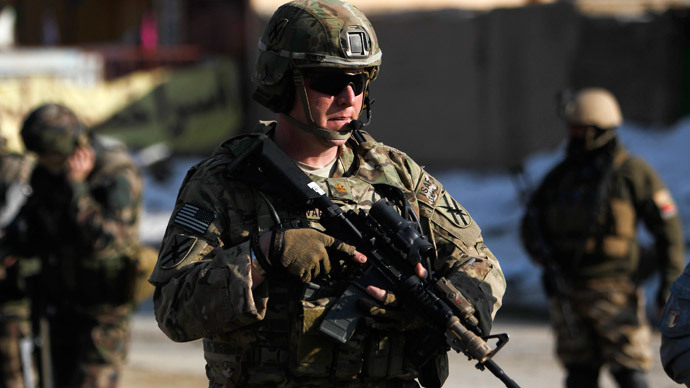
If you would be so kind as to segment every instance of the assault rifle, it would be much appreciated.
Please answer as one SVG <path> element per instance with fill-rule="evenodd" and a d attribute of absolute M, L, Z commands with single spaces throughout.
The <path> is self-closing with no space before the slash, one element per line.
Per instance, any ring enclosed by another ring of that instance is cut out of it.
<path fill-rule="evenodd" d="M 319 209 L 321 213 L 321 221 L 329 233 L 354 246 L 368 257 L 367 263 L 356 268 L 349 286 L 320 324 L 320 331 L 338 341 L 344 343 L 348 341 L 362 316 L 356 305 L 360 298 L 369 297 L 365 290 L 367 285 L 374 285 L 392 291 L 401 300 L 403 305 L 426 319 L 431 330 L 428 336 L 420 340 L 412 353 L 407 355 L 418 365 L 426 364 L 438 350 L 447 346 L 477 361 L 476 367 L 481 370 L 487 368 L 508 387 L 520 387 L 491 359 L 508 341 L 508 334 L 482 336 L 472 307 L 460 292 L 445 278 L 435 278 L 428 263 L 430 258 L 435 254 L 431 242 L 417 230 L 415 223 L 400 216 L 391 203 L 383 199 L 374 204 L 369 213 L 363 211 L 346 213 L 328 197 L 324 191 L 314 182 L 264 134 L 253 134 L 246 149 L 240 152 L 227 169 L 229 175 L 242 165 L 242 171 L 255 170 L 263 177 L 262 181 L 279 186 L 282 194 L 296 203 Z M 416 263 L 426 264 L 429 276 L 423 280 L 414 273 Z M 493 349 L 486 341 L 491 339 L 498 340 Z M 432 386 L 441 386 L 444 381 L 437 381 Z"/>

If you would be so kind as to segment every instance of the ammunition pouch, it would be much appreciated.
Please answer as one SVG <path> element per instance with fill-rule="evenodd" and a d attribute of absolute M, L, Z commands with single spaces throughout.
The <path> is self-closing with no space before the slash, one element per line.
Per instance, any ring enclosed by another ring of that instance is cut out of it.
<path fill-rule="evenodd" d="M 305 379 L 310 382 L 319 381 L 330 384 L 334 382 L 344 383 L 361 381 L 412 380 L 416 377 L 416 372 L 405 362 L 405 334 L 372 330 L 362 324 L 345 345 L 335 341 L 318 331 L 319 324 L 330 308 L 336 301 L 336 297 L 324 297 L 308 301 L 304 300 L 296 301 L 296 308 L 289 321 L 290 330 L 287 348 L 275 347 L 261 344 L 239 345 L 236 338 L 219 340 L 204 339 L 204 351 L 206 360 L 210 367 L 210 379 L 215 382 L 227 384 L 229 379 L 236 384 L 260 385 L 281 382 L 291 379 L 298 381 Z M 220 370 L 233 370 L 231 376 L 217 374 Z M 237 338 L 243 338 L 241 334 L 236 334 Z"/>
<path fill-rule="evenodd" d="M 291 350 L 290 371 L 295 375 L 317 377 L 331 377 L 338 381 L 348 381 L 363 376 L 367 379 L 415 378 L 405 363 L 405 334 L 401 332 L 373 330 L 361 324 L 345 345 L 332 340 L 319 331 L 318 328 L 324 316 L 335 303 L 337 298 L 331 297 L 307 301 L 300 301 L 296 312 L 291 332 Z"/>

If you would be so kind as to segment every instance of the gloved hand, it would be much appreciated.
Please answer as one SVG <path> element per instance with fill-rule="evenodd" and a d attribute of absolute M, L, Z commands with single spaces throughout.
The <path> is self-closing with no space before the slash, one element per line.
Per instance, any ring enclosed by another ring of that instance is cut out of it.
<path fill-rule="evenodd" d="M 331 259 L 336 260 L 353 257 L 355 253 L 355 247 L 345 243 L 317 230 L 308 228 L 300 228 L 275 231 L 271 239 L 268 257 L 272 266 L 279 265 L 284 268 L 287 272 L 300 278 L 302 282 L 307 282 L 321 274 L 328 274 L 331 270 Z"/>
<path fill-rule="evenodd" d="M 387 292 L 385 300 L 381 302 L 377 302 L 371 298 L 366 297 L 362 298 L 358 301 L 358 306 L 367 316 L 371 318 L 371 327 L 375 329 L 384 330 L 403 331 L 418 328 L 423 326 L 424 322 L 420 316 L 402 307 L 395 295 L 391 292 Z"/>

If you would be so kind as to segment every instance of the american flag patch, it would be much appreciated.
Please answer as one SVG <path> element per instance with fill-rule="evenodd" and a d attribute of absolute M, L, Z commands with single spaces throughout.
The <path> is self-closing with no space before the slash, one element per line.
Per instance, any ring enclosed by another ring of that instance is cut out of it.
<path fill-rule="evenodd" d="M 202 234 L 205 233 L 209 225 L 216 217 L 214 213 L 189 203 L 185 203 L 175 216 L 173 223 Z"/>

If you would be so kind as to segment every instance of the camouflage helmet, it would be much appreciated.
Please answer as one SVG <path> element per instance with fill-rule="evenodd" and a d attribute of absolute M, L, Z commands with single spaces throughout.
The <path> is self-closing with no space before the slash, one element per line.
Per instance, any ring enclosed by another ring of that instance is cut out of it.
<path fill-rule="evenodd" d="M 257 101 L 275 112 L 285 113 L 292 108 L 295 92 L 295 75 L 301 75 L 305 70 L 329 68 L 334 69 L 367 69 L 369 81 L 375 79 L 378 73 L 382 55 L 373 27 L 365 15 L 353 5 L 339 0 L 296 0 L 279 7 L 268 22 L 259 41 L 259 53 L 252 79 L 256 86 L 254 97 Z"/>
<path fill-rule="evenodd" d="M 622 114 L 618 103 L 615 97 L 608 91 L 602 88 L 591 87 L 583 89 L 577 92 L 574 96 L 564 107 L 564 119 L 568 125 L 577 125 L 590 126 L 602 129 L 613 129 L 619 126 L 622 122 Z"/>
<path fill-rule="evenodd" d="M 58 104 L 51 103 L 40 106 L 28 114 L 23 123 L 20 133 L 26 148 L 40 155 L 49 152 L 54 152 L 65 156 L 69 155 L 79 146 L 88 144 L 88 132 L 86 128 L 72 111 L 66 107 Z"/>

